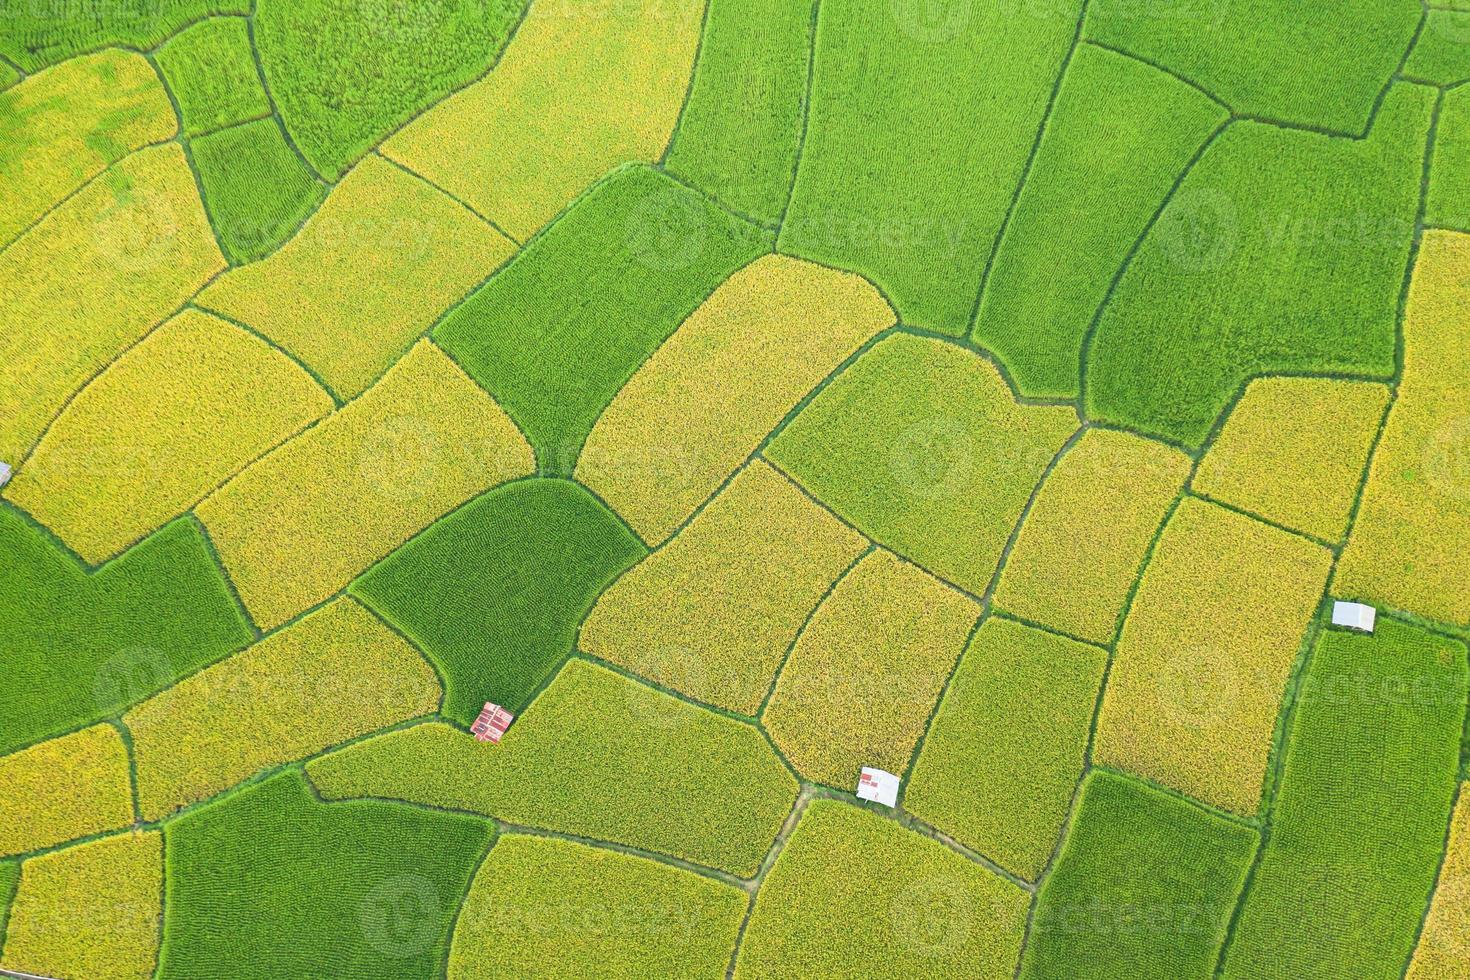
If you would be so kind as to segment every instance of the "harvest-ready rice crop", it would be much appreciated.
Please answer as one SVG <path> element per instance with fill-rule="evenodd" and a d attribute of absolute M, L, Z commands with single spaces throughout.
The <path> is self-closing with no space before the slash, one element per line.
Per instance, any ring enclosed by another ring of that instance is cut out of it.
<path fill-rule="evenodd" d="M 118 828 L 133 821 L 133 806 L 128 751 L 118 730 L 110 724 L 100 724 L 0 757 L 0 780 L 6 788 L 8 802 L 0 815 L 0 855 L 25 853 L 84 836 Z"/>
<path fill-rule="evenodd" d="M 717 977 L 723 975 L 747 909 L 747 896 L 735 887 L 656 861 L 551 838 L 507 834 L 500 837 L 477 873 L 456 925 L 447 976 L 455 980 L 484 977 L 483 963 L 492 961 L 509 976 L 628 976 Z"/>
<path fill-rule="evenodd" d="M 1410 980 L 1449 980 L 1470 974 L 1470 798 L 1465 795 L 1463 782 L 1458 789 L 1458 800 L 1453 817 L 1445 857 L 1436 882 L 1433 900 L 1406 976 Z"/>
<path fill-rule="evenodd" d="M 342 598 L 269 636 L 247 649 L 183 680 L 127 712 L 122 719 L 132 738 L 140 810 L 145 819 L 155 820 L 180 807 L 205 799 L 271 766 L 292 761 L 400 721 L 435 711 L 443 693 L 432 669 L 412 646 L 351 598 Z"/>
<path fill-rule="evenodd" d="M 187 309 L 123 354 L 73 398 L 51 426 L 7 492 L 7 497 L 46 525 L 88 562 L 102 562 L 183 512 L 259 456 L 333 409 L 332 399 L 299 366 L 255 336 L 207 314 Z"/>
<path fill-rule="evenodd" d="M 433 722 L 369 739 L 310 762 L 306 772 L 325 798 L 382 797 L 481 813 L 511 823 L 631 846 L 746 876 L 754 876 L 797 796 L 797 783 L 756 728 L 687 703 L 579 659 L 573 659 L 496 746 L 479 743 L 461 730 Z"/>
<path fill-rule="evenodd" d="M 749 715 L 757 713 L 785 656 L 808 617 L 840 576 L 868 548 L 868 542 L 815 503 L 765 463 L 757 460 L 744 469 L 669 542 L 618 579 L 602 596 L 581 628 L 580 645 L 585 651 L 701 701 Z"/>
<path fill-rule="evenodd" d="M 20 880 L 10 912 L 0 968 L 49 977 L 84 977 L 90 980 L 145 980 L 153 975 L 157 955 L 163 897 L 163 836 L 157 831 L 133 831 L 95 840 L 27 860 L 21 867 Z"/>
<path fill-rule="evenodd" d="M 894 313 L 874 288 L 859 277 L 781 255 L 766 255 L 735 272 L 706 299 L 625 383 L 590 431 L 574 475 L 610 503 L 650 544 L 663 541 L 732 474 L 799 402 L 873 336 L 894 323 Z"/>

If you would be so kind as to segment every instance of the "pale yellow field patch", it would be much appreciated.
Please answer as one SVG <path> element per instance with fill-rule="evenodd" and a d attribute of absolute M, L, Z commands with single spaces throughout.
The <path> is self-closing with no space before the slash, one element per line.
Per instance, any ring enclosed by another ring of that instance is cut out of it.
<path fill-rule="evenodd" d="M 89 842 L 24 861 L 5 936 L 4 955 L 0 963 L 5 969 L 48 977 L 94 980 L 143 980 L 153 975 L 158 952 L 164 871 L 162 835 L 156 831 L 134 831 Z"/>
<path fill-rule="evenodd" d="M 142 55 L 116 48 L 68 60 L 31 76 L 0 94 L 0 247 L 7 244 L 58 202 L 127 154 L 146 145 L 166 140 L 178 133 L 178 122 L 158 74 Z"/>
<path fill-rule="evenodd" d="M 880 549 L 861 560 L 815 612 L 794 647 L 761 718 L 772 737 L 798 771 L 810 779 L 849 790 L 855 786 L 861 766 L 870 766 L 903 774 L 932 709 L 982 610 L 978 604 L 916 566 Z"/>
<path fill-rule="evenodd" d="M 194 180 L 179 145 L 169 144 L 128 155 L 0 253 L 0 459 L 13 464 L 24 457 L 69 397 L 91 377 L 170 314 L 225 265 L 202 208 Z"/>
<path fill-rule="evenodd" d="M 1423 930 L 1407 973 L 1407 980 L 1459 980 L 1470 975 L 1470 800 L 1463 785 L 1452 819 L 1447 850 Z"/>
<path fill-rule="evenodd" d="M 362 396 L 252 464 L 196 508 L 249 612 L 263 629 L 270 629 L 340 591 L 360 572 L 447 512 L 481 492 L 535 468 L 530 447 L 503 410 L 430 341 L 423 340 Z"/>
<path fill-rule="evenodd" d="M 118 730 L 104 723 L 52 739 L 0 758 L 0 782 L 6 802 L 0 809 L 0 857 L 41 849 L 76 838 L 115 829 L 131 823 L 134 817 L 127 751 Z"/>
<path fill-rule="evenodd" d="M 1470 624 L 1470 456 L 1470 298 L 1470 235 L 1430 230 L 1425 234 L 1413 275 L 1403 325 L 1404 365 L 1398 392 L 1373 459 L 1362 502 L 1334 580 L 1334 593 L 1404 609 L 1430 618 L 1461 625 Z"/>
<path fill-rule="evenodd" d="M 1066 633 L 1103 644 L 1111 643 L 1125 600 L 1138 575 L 1151 541 L 1190 472 L 1191 460 L 1180 451 L 1146 438 L 1111 430 L 1089 429 L 1063 456 L 1042 485 L 1014 545 L 995 592 L 996 608 Z"/>
<path fill-rule="evenodd" d="M 1277 377 L 1252 380 L 1202 461 L 1191 485 L 1198 492 L 1323 540 L 1336 541 L 1343 536 L 1373 441 L 1389 399 L 1389 389 L 1383 384 L 1323 378 Z"/>
<path fill-rule="evenodd" d="M 123 720 L 134 740 L 140 808 L 145 819 L 155 820 L 178 808 L 209 797 L 269 767 L 307 756 L 349 739 L 438 709 L 442 689 L 432 668 L 414 648 L 354 599 L 344 597 L 242 651 L 184 680 L 127 712 Z"/>
<path fill-rule="evenodd" d="M 251 334 L 208 314 L 187 309 L 125 353 L 78 393 L 45 434 L 7 492 L 7 497 L 48 527 L 88 562 L 98 564 L 179 515 L 254 459 L 333 409 L 332 398 L 290 359 Z"/>
<path fill-rule="evenodd" d="M 1121 632 L 1098 721 L 1094 760 L 1141 775 L 1226 810 L 1250 816 L 1257 810 L 1273 734 L 1285 686 L 1310 621 L 1321 599 L 1332 557 L 1327 548 L 1206 501 L 1186 497 L 1165 527 Z"/>
<path fill-rule="evenodd" d="M 369 155 L 347 174 L 297 235 L 267 259 L 229 271 L 199 295 L 198 304 L 249 325 L 300 359 L 343 399 L 354 397 L 372 384 L 455 301 L 467 293 L 512 254 L 513 243 L 444 194 L 375 155 Z"/>
<path fill-rule="evenodd" d="M 737 271 L 701 305 L 631 378 L 596 422 L 579 459 L 575 476 L 605 499 L 649 544 L 661 542 L 706 499 L 812 389 L 874 335 L 895 323 L 895 314 L 875 288 L 863 278 L 786 256 L 766 255 Z"/>
<path fill-rule="evenodd" d="M 604 593 L 582 627 L 579 645 L 583 650 L 702 701 L 752 716 L 758 710 L 784 655 L 808 615 L 839 576 L 867 547 L 867 541 L 811 500 L 763 461 L 754 461 L 674 538 L 625 574 Z"/>
<path fill-rule="evenodd" d="M 553 0 L 533 3 L 498 65 L 485 77 L 430 109 L 385 142 L 381 152 L 448 189 L 523 243 L 600 176 L 621 163 L 657 160 L 667 143 L 681 109 L 701 31 L 703 4 L 688 0 L 605 4 L 599 0 Z"/>

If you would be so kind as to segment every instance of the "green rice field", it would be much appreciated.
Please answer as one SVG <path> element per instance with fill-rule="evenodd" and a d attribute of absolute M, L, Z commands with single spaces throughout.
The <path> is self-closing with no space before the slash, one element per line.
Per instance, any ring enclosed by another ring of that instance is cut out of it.
<path fill-rule="evenodd" d="M 1470 322 L 1470 0 L 0 0 L 0 978 L 159 980 L 1470 980 Z"/>

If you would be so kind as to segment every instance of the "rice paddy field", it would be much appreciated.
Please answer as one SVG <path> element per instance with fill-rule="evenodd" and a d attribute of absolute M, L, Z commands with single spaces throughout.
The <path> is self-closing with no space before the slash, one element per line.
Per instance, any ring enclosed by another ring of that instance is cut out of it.
<path fill-rule="evenodd" d="M 1109 980 L 1470 980 L 1470 80 L 1470 1 L 1436 0 L 0 0 L 0 976 L 85 980 L 483 980 L 514 978 Z"/>

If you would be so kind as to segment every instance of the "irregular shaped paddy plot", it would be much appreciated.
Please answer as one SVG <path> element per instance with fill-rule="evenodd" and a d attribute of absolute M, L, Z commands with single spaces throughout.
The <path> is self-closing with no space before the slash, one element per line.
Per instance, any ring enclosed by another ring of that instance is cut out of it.
<path fill-rule="evenodd" d="M 1082 772 L 1099 687 L 1107 663 L 1108 651 L 993 617 L 977 630 L 931 723 L 903 800 L 906 810 L 1024 879 L 1035 880 L 1045 867 L 1070 810 L 1073 792 Z"/>
<path fill-rule="evenodd" d="M 255 336 L 207 314 L 188 309 L 153 332 L 111 364 L 69 402 L 5 492 L 7 497 L 57 534 L 89 563 L 101 562 L 184 511 L 252 461 L 332 409 L 332 399 L 294 362 Z"/>
<path fill-rule="evenodd" d="M 159 831 L 134 832 L 84 843 L 68 849 L 30 859 L 22 865 L 19 885 L 10 912 L 0 967 L 38 976 L 95 980 L 145 980 L 153 975 L 159 943 L 163 893 L 163 840 Z"/>
<path fill-rule="evenodd" d="M 1470 236 L 1430 231 L 1424 236 L 1409 292 L 1404 323 L 1404 369 L 1395 404 L 1390 411 L 1371 466 L 1358 514 L 1334 581 L 1334 590 L 1341 595 L 1366 598 L 1460 625 L 1470 623 L 1470 553 L 1463 545 L 1470 537 L 1470 474 L 1465 463 L 1470 427 L 1467 399 L 1470 395 L 1470 317 Z"/>
<path fill-rule="evenodd" d="M 7 29 L 0 37 L 0 53 L 31 72 L 82 52 L 109 45 L 122 45 L 143 50 L 152 48 L 184 26 L 209 14 L 250 14 L 251 4 L 246 0 L 133 0 L 100 4 L 46 3 L 15 2 L 6 7 Z"/>
<path fill-rule="evenodd" d="M 8 803 L 0 811 L 0 855 L 23 853 L 127 825 L 134 818 L 128 752 L 116 727 L 100 724 L 0 757 L 0 785 L 4 785 Z"/>
<path fill-rule="evenodd" d="M 1375 101 L 1404 56 L 1423 14 L 1418 0 L 1356 0 L 1283 5 L 1272 0 L 1193 0 L 1145 5 L 1132 0 L 1098 0 L 1090 7 L 1083 34 L 1163 65 L 1203 86 L 1228 103 L 1235 112 L 1348 133 L 1360 133 L 1369 123 Z"/>
<path fill-rule="evenodd" d="M 972 337 L 1002 359 L 1021 393 L 1033 397 L 1076 397 L 1080 387 L 1081 351 L 1085 335 L 1131 247 L 1162 204 L 1168 192 L 1210 133 L 1227 120 L 1228 111 L 1201 93 L 1159 69 L 1093 45 L 1081 45 L 1072 57 L 1014 212 L 997 248 L 972 329 Z"/>
<path fill-rule="evenodd" d="M 794 963 L 810 976 L 867 976 L 875 973 L 897 977 L 939 976 L 999 980 L 1013 976 L 1024 932 L 1029 896 L 1020 888 L 934 840 L 907 829 L 895 821 L 838 801 L 816 800 L 807 808 L 759 891 L 734 969 L 736 978 L 789 977 Z"/>
<path fill-rule="evenodd" d="M 257 69 L 245 18 L 220 17 L 206 19 L 180 32 L 159 48 L 155 55 L 156 61 L 178 104 L 186 135 L 191 137 L 237 123 L 270 115 L 272 110 Z"/>
<path fill-rule="evenodd" d="M 461 730 L 434 722 L 371 738 L 308 763 L 307 773 L 325 798 L 384 797 L 481 813 L 507 822 L 623 844 L 753 877 L 796 799 L 798 784 L 756 728 L 679 700 L 579 659 L 572 659 L 495 746 L 479 742 Z"/>
<path fill-rule="evenodd" d="M 814 0 L 714 0 L 709 4 L 694 77 L 665 161 L 670 171 L 694 183 L 728 206 L 767 224 L 776 224 L 784 213 L 799 154 L 815 9 Z"/>
<path fill-rule="evenodd" d="M 1192 446 L 1202 445 L 1216 420 L 1248 378 L 1262 374 L 1321 373 L 1387 378 L 1394 374 L 1398 311 L 1422 183 L 1422 160 L 1436 93 L 1419 86 L 1400 84 L 1390 90 L 1366 139 L 1354 140 L 1251 122 L 1232 122 L 1191 169 L 1138 248 L 1101 313 L 1089 346 L 1084 392 L 1088 416 Z"/>
<path fill-rule="evenodd" d="M 442 692 L 433 671 L 413 647 L 352 599 L 343 597 L 241 652 L 181 681 L 126 713 L 122 720 L 132 735 L 140 809 L 145 819 L 155 820 L 178 808 L 209 797 L 273 765 L 293 761 L 349 739 L 437 709 Z"/>
<path fill-rule="evenodd" d="M 79 387 L 175 310 L 225 265 L 201 206 L 192 173 L 178 144 L 170 144 L 138 151 L 122 160 L 50 213 L 25 235 L 0 253 L 0 458 L 13 463 L 28 454 L 36 439 Z"/>
<path fill-rule="evenodd" d="M 285 123 L 313 167 L 326 178 L 335 179 L 374 144 L 422 110 L 478 76 L 494 63 L 527 0 L 436 0 L 402 5 L 378 0 L 260 0 L 252 5 L 259 58 Z"/>
<path fill-rule="evenodd" d="M 1163 444 L 1126 433 L 1090 428 L 1061 457 L 1041 486 L 1010 553 L 994 594 L 998 609 L 1084 639 L 1105 644 L 1112 642 L 1121 614 L 1160 524 L 1176 499 L 1192 465 L 1186 455 Z"/>
<path fill-rule="evenodd" d="M 1268 976 L 1329 980 L 1346 976 L 1399 976 L 1410 955 L 1440 865 L 1455 787 L 1467 694 L 1466 646 L 1382 616 L 1372 636 L 1328 630 L 1320 637 L 1303 683 L 1287 744 L 1271 829 L 1223 965 L 1227 980 Z"/>
<path fill-rule="evenodd" d="M 599 600 L 580 631 L 581 649 L 700 700 L 748 715 L 758 712 L 784 656 L 814 607 L 867 546 L 866 540 L 836 519 L 763 462 L 754 461 L 742 472 L 668 544 L 621 577 Z"/>
<path fill-rule="evenodd" d="M 368 392 L 251 465 L 195 508 L 247 608 L 263 629 L 270 629 L 340 591 L 361 571 L 449 511 L 483 491 L 533 468 L 529 447 L 504 412 L 430 341 L 421 341 Z"/>
<path fill-rule="evenodd" d="M 543 472 L 569 475 L 594 423 L 628 380 L 671 333 L 733 273 L 770 248 L 770 235 L 718 208 L 695 191 L 650 168 L 639 166 L 620 170 L 599 183 L 489 281 L 446 316 L 433 335 L 467 372 L 504 406 L 530 439 Z"/>
<path fill-rule="evenodd" d="M 1121 977 L 1210 977 L 1259 840 L 1258 832 L 1115 773 L 1095 769 L 1087 778 L 1056 866 L 1039 892 L 1020 973 L 1022 980 L 1114 980 Z M 1261 976 L 1284 976 L 1271 971 Z"/>
<path fill-rule="evenodd" d="M 780 250 L 863 273 L 893 298 L 902 322 L 955 335 L 966 332 L 984 267 L 1032 147 L 1058 73 L 1075 36 L 1082 1 L 931 5 L 880 0 L 823 0 L 817 16 L 813 73 L 805 136 L 790 206 L 782 225 Z"/>
<path fill-rule="evenodd" d="M 652 544 L 663 540 L 722 484 L 801 399 L 873 336 L 894 323 L 894 312 L 872 286 L 859 277 L 785 256 L 768 254 L 735 272 L 701 304 L 628 380 L 598 418 L 577 461 L 576 477 L 604 499 Z"/>
<path fill-rule="evenodd" d="M 0 507 L 0 632 L 5 636 L 5 669 L 0 671 L 0 701 L 6 705 L 4 723 L 0 728 L 0 753 L 108 717 L 250 641 L 252 634 L 196 522 L 185 518 L 171 523 L 119 557 L 90 573 L 49 535 L 21 518 L 13 508 Z"/>
<path fill-rule="evenodd" d="M 863 558 L 818 607 L 796 641 L 761 719 L 797 770 L 810 779 L 841 788 L 854 786 L 862 766 L 873 766 L 894 773 L 904 773 L 937 699 L 981 611 L 981 606 L 915 566 L 879 549 Z"/>
<path fill-rule="evenodd" d="M 1226 810 L 1249 816 L 1257 810 L 1281 700 L 1308 626 L 1322 595 L 1333 556 L 1326 548 L 1211 503 L 1189 498 L 1180 505 L 1163 531 L 1122 629 L 1098 720 L 1094 757 L 1098 762 L 1137 773 Z"/>
<path fill-rule="evenodd" d="M 1470 153 L 1470 86 L 1457 86 L 1444 93 L 1435 139 L 1426 204 L 1425 221 L 1428 225 L 1470 232 Z"/>
<path fill-rule="evenodd" d="M 516 713 L 573 649 L 579 624 L 596 598 L 617 574 L 647 552 L 616 516 L 578 485 L 559 480 L 518 481 L 489 492 L 441 519 L 371 569 L 351 586 L 351 593 L 390 621 L 423 649 L 444 675 L 446 688 L 442 716 L 468 726 L 488 699 Z"/>
<path fill-rule="evenodd" d="M 452 980 L 482 978 L 492 971 L 510 976 L 722 978 L 748 905 L 747 894 L 733 886 L 648 859 L 551 838 L 503 835 L 478 871 L 456 924 L 447 975 Z"/>
<path fill-rule="evenodd" d="M 1321 539 L 1335 542 L 1343 536 L 1390 393 L 1385 385 L 1323 378 L 1262 378 L 1250 382 L 1199 466 L 1190 484 L 1197 492 Z"/>
<path fill-rule="evenodd" d="M 600 176 L 621 163 L 656 160 L 667 144 L 686 94 L 699 38 L 703 5 L 693 0 L 609 4 L 595 0 L 557 0 L 532 5 L 501 60 L 487 76 L 425 112 L 385 142 L 382 152 L 451 191 L 523 243 Z"/>
<path fill-rule="evenodd" d="M 899 333 L 880 340 L 818 394 L 767 447 L 764 456 L 870 538 L 976 595 L 984 593 L 1007 540 L 1043 472 L 1078 424 L 1072 407 L 1018 405 L 997 369 L 980 355 L 943 341 Z"/>
<path fill-rule="evenodd" d="M 171 821 L 166 832 L 167 902 L 158 975 L 163 980 L 196 980 L 203 977 L 319 978 L 329 976 L 389 980 L 430 980 L 441 977 L 452 925 L 475 868 L 492 837 L 492 828 L 482 819 L 380 802 L 321 803 L 298 771 L 287 771 Z"/>
<path fill-rule="evenodd" d="M 511 255 L 513 245 L 488 225 L 429 185 L 378 157 L 368 157 L 341 181 L 293 239 L 267 260 L 229 272 L 198 296 L 199 305 L 240 321 L 274 341 L 307 365 L 341 398 L 352 398 L 367 388 L 454 302 Z"/>
<path fill-rule="evenodd" d="M 0 247 L 7 244 L 64 197 L 132 151 L 174 136 L 179 126 L 159 77 L 142 55 L 112 49 L 73 60 L 30 77 L 0 96 Z"/>

